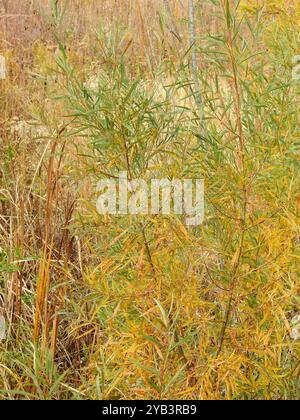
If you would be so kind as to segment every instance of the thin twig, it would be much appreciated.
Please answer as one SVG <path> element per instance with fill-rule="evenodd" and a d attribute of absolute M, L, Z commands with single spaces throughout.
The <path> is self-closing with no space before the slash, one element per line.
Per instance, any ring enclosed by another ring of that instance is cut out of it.
<path fill-rule="evenodd" d="M 198 108 L 199 117 L 201 128 L 201 135 L 205 135 L 206 131 L 206 125 L 204 117 L 204 105 L 202 96 L 201 91 L 201 86 L 199 81 L 198 68 L 197 58 L 195 46 L 196 46 L 196 37 L 195 14 L 195 8 L 193 0 L 189 0 L 189 34 L 190 38 L 191 58 L 191 69 L 195 91 L 193 92 L 196 104 Z"/>

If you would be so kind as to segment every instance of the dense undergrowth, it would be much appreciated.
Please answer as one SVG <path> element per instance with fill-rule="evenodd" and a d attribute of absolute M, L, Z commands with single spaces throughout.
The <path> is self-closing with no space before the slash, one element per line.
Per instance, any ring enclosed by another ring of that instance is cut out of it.
<path fill-rule="evenodd" d="M 216 23 L 213 32 L 205 33 L 175 59 L 161 56 L 156 66 L 131 62 L 125 29 L 98 30 L 92 48 L 93 56 L 81 57 L 72 44 L 72 36 L 64 29 L 63 10 L 54 2 L 50 22 L 56 44 L 54 49 L 40 42 L 35 46 L 25 86 L 21 88 L 11 76 L 1 83 L 1 105 L 6 113 L 1 129 L 0 216 L 0 295 L 7 326 L 7 338 L 0 342 L 0 399 L 299 399 L 299 339 L 293 323 L 300 311 L 299 284 L 300 231 L 299 124 L 299 81 L 292 79 L 292 58 L 298 54 L 299 22 L 296 8 L 274 1 L 261 9 L 261 2 L 229 2 L 221 0 L 211 4 Z M 206 216 L 200 227 L 187 227 L 182 216 L 100 216 L 96 209 L 96 184 L 100 179 L 118 176 L 119 171 L 127 171 L 131 178 L 205 179 Z M 191 68 L 191 55 L 196 51 L 201 63 L 197 72 L 201 94 Z"/>

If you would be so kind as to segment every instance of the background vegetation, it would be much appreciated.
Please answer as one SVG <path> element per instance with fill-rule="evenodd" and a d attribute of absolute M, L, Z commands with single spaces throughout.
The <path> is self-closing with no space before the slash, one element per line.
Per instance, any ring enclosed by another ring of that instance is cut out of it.
<path fill-rule="evenodd" d="M 6 321 L 7 338 L 0 342 L 0 399 L 299 399 L 299 278 L 300 274 L 299 81 L 292 79 L 292 58 L 299 54 L 300 7 L 298 1 L 246 1 L 80 0 L 60 1 L 2 0 L 0 53 L 6 57 L 7 76 L 0 84 L 0 310 Z M 120 170 L 127 170 L 131 177 L 205 178 L 206 216 L 203 226 L 188 229 L 181 217 L 120 217 L 98 216 L 95 187 L 99 179 L 116 176 Z"/>

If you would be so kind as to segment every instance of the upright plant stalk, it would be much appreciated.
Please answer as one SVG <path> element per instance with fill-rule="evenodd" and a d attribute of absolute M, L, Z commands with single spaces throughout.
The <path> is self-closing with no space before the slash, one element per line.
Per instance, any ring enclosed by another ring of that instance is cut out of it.
<path fill-rule="evenodd" d="M 16 235 L 15 239 L 16 247 L 20 253 L 21 256 L 23 256 L 23 248 L 25 233 L 25 215 L 24 200 L 18 191 L 18 201 L 17 220 Z M 23 263 L 20 263 L 19 269 L 14 275 L 14 296 L 15 300 L 14 315 L 14 319 L 18 319 L 21 314 L 22 299 L 23 281 Z"/>
<path fill-rule="evenodd" d="M 46 306 L 47 296 L 49 288 L 49 277 L 50 265 L 53 247 L 53 241 L 50 237 L 50 227 L 52 219 L 53 205 L 53 197 L 54 161 L 54 157 L 57 145 L 57 139 L 54 139 L 51 150 L 51 153 L 48 165 L 47 190 L 47 198 L 45 220 L 45 234 L 43 254 L 37 284 L 37 297 L 35 314 L 34 331 L 33 335 L 34 337 L 34 342 L 37 342 L 40 334 L 43 313 Z M 50 246 L 50 252 L 49 249 L 49 244 Z"/>
<path fill-rule="evenodd" d="M 201 134 L 204 135 L 206 134 L 206 126 L 204 118 L 204 105 L 202 96 L 201 91 L 201 87 L 198 75 L 198 71 L 197 58 L 195 46 L 196 42 L 195 16 L 195 8 L 193 0 L 189 0 L 189 33 L 191 53 L 191 69 L 194 87 L 194 96 L 196 104 L 198 109 L 199 117 L 201 128 Z"/>
<path fill-rule="evenodd" d="M 232 19 L 230 12 L 230 5 L 228 0 L 223 0 L 223 11 L 227 21 L 227 45 L 229 57 L 229 62 L 232 73 L 233 84 L 234 106 L 237 122 L 237 136 L 238 140 L 237 151 L 237 158 L 240 174 L 243 178 L 242 193 L 242 205 L 240 223 L 240 240 L 235 254 L 231 276 L 231 281 L 228 301 L 223 325 L 220 336 L 219 345 L 216 355 L 217 358 L 222 352 L 228 326 L 229 326 L 232 314 L 235 297 L 236 289 L 238 285 L 239 273 L 239 269 L 244 250 L 245 238 L 247 227 L 246 221 L 248 208 L 248 194 L 246 177 L 245 156 L 245 135 L 242 121 L 242 117 L 240 85 L 238 75 L 237 62 L 234 49 L 234 34 Z"/>
<path fill-rule="evenodd" d="M 8 16 L 7 18 L 8 12 L 8 0 L 2 0 L 2 2 L 4 10 L 5 24 L 4 29 L 5 27 L 5 32 L 4 37 L 5 35 L 5 40 L 7 40 L 8 36 Z"/>

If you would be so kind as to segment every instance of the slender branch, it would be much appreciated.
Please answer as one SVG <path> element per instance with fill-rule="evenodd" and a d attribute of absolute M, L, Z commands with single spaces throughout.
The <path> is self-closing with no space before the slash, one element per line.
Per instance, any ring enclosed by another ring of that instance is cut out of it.
<path fill-rule="evenodd" d="M 141 222 L 141 228 L 144 242 L 146 249 L 148 260 L 151 267 L 152 273 L 154 278 L 156 279 L 156 271 L 155 266 L 153 261 L 151 252 L 149 244 L 146 236 L 145 227 L 144 227 Z"/>
<path fill-rule="evenodd" d="M 189 0 L 189 34 L 190 38 L 191 58 L 191 68 L 194 86 L 195 91 L 194 92 L 194 96 L 195 100 L 198 110 L 201 128 L 201 133 L 203 136 L 206 132 L 206 126 L 204 116 L 204 105 L 202 96 L 201 91 L 201 87 L 199 79 L 198 70 L 197 56 L 196 51 L 196 40 L 195 17 L 195 8 L 193 0 Z"/>
<path fill-rule="evenodd" d="M 238 273 L 241 260 L 243 253 L 245 238 L 247 227 L 246 222 L 248 206 L 248 200 L 247 181 L 245 163 L 245 149 L 246 145 L 243 125 L 242 121 L 241 98 L 239 81 L 238 76 L 237 63 L 234 51 L 234 39 L 232 26 L 228 24 L 227 43 L 229 55 L 229 59 L 232 72 L 233 83 L 234 103 L 237 121 L 237 128 L 238 132 L 237 135 L 239 141 L 238 148 L 238 160 L 240 167 L 241 174 L 243 178 L 242 193 L 243 197 L 241 221 L 241 234 L 240 243 L 236 253 L 237 255 L 233 268 L 231 276 L 231 283 L 229 299 L 227 306 L 224 324 L 220 336 L 220 342 L 216 357 L 217 357 L 221 354 L 225 340 L 226 332 L 230 322 L 237 285 L 239 278 Z M 226 6 L 227 8 L 226 0 L 223 0 L 223 8 L 224 16 L 227 16 Z"/>
<path fill-rule="evenodd" d="M 236 289 L 238 277 L 237 275 L 242 255 L 243 251 L 245 235 L 245 231 L 243 231 L 242 234 L 240 244 L 238 250 L 238 257 L 236 262 L 234 265 L 231 277 L 232 278 L 231 282 L 231 286 L 229 299 L 226 310 L 225 320 L 221 331 L 220 338 L 220 342 L 218 350 L 216 354 L 216 357 L 218 357 L 222 351 L 226 333 L 230 321 L 232 310 L 234 297 Z"/>

